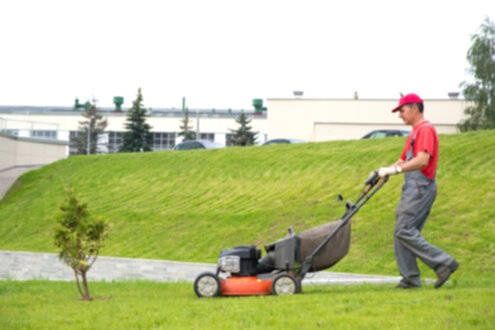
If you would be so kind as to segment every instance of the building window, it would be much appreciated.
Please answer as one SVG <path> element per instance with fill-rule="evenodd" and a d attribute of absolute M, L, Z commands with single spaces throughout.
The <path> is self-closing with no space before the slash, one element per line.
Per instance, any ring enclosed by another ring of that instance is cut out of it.
<path fill-rule="evenodd" d="M 233 146 L 234 144 L 233 145 L 233 140 L 234 134 L 228 133 L 226 135 L 226 146 Z"/>
<path fill-rule="evenodd" d="M 70 131 L 69 134 L 69 154 L 72 155 L 78 154 L 78 141 L 81 133 L 78 131 Z"/>
<path fill-rule="evenodd" d="M 86 153 L 88 143 L 87 139 L 87 135 L 86 131 L 69 131 L 69 155 L 75 155 L 81 152 Z M 98 135 L 96 150 L 97 153 L 103 153 L 112 152 L 109 149 L 106 138 L 105 133 Z M 83 150 L 78 150 L 80 146 Z"/>
<path fill-rule="evenodd" d="M 19 130 L 17 129 L 6 129 L 2 130 L 2 132 L 8 135 L 15 136 L 19 136 Z"/>
<path fill-rule="evenodd" d="M 30 135 L 32 138 L 45 139 L 57 139 L 57 131 L 55 130 L 31 130 Z"/>
<path fill-rule="evenodd" d="M 165 132 L 154 132 L 153 135 L 153 150 L 157 151 L 160 150 L 165 150 L 172 149 L 175 145 L 175 133 Z"/>
<path fill-rule="evenodd" d="M 123 138 L 124 132 L 121 132 L 112 131 L 108 132 L 108 152 L 110 153 L 114 153 L 119 151 L 123 144 Z"/>
<path fill-rule="evenodd" d="M 207 140 L 213 142 L 214 142 L 214 133 L 200 133 L 199 135 L 199 139 L 203 140 Z"/>

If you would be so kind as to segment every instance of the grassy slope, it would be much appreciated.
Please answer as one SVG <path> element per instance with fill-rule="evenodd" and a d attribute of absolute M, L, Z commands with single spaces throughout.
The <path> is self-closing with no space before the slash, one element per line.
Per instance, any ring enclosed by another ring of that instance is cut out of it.
<path fill-rule="evenodd" d="M 93 215 L 107 219 L 114 226 L 103 255 L 159 258 L 195 261 L 214 261 L 221 248 L 248 243 L 261 244 L 282 237 L 290 224 L 298 231 L 339 217 L 344 209 L 334 201 L 338 192 L 351 199 L 358 195 L 361 184 L 371 170 L 395 160 L 403 144 L 403 139 L 320 143 L 201 151 L 106 155 L 74 157 L 25 174 L 0 203 L 0 249 L 44 251 L 56 251 L 51 240 L 58 207 L 63 202 L 64 186 L 71 184 L 81 199 L 88 203 Z M 441 136 L 441 162 L 438 174 L 439 195 L 423 234 L 427 239 L 445 249 L 460 260 L 462 266 L 459 272 L 471 278 L 495 278 L 495 130 L 451 136 Z M 402 178 L 395 177 L 354 217 L 351 253 L 332 270 L 396 274 L 392 240 L 395 207 L 399 197 Z"/>

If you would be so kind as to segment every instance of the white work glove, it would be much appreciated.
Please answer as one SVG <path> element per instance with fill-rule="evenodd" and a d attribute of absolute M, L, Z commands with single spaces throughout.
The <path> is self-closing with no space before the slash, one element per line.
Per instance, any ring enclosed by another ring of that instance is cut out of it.
<path fill-rule="evenodd" d="M 378 175 L 383 178 L 383 177 L 397 174 L 401 172 L 402 172 L 402 168 L 400 166 L 396 165 L 391 165 L 393 166 L 386 167 L 382 167 L 378 169 Z"/>

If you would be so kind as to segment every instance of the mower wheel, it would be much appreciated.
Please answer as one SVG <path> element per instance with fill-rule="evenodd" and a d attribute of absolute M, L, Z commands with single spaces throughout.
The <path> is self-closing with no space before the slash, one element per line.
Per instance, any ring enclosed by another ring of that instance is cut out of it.
<path fill-rule="evenodd" d="M 288 274 L 280 274 L 273 279 L 272 286 L 272 293 L 276 295 L 291 295 L 300 292 L 300 288 L 296 279 L 292 276 Z"/>
<path fill-rule="evenodd" d="M 196 279 L 194 283 L 194 290 L 197 296 L 201 298 L 202 297 L 212 297 L 220 295 L 220 282 L 218 278 L 214 273 L 208 272 L 204 272 L 199 275 Z"/>

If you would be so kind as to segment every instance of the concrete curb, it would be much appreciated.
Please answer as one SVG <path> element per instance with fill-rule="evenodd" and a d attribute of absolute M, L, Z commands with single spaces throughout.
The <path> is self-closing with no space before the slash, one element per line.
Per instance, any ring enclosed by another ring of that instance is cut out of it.
<path fill-rule="evenodd" d="M 148 280 L 153 281 L 175 282 L 180 281 L 193 282 L 197 275 L 206 271 L 215 272 L 216 264 L 183 262 L 149 259 L 106 257 L 101 255 L 88 273 L 88 280 L 93 281 Z M 74 280 L 73 271 L 59 259 L 56 253 L 43 253 L 8 251 L 0 251 L 0 280 L 39 280 L 70 281 Z M 342 273 L 337 273 L 324 271 L 310 274 L 304 279 L 303 284 L 373 284 L 396 283 L 401 279 L 399 277 Z"/>

